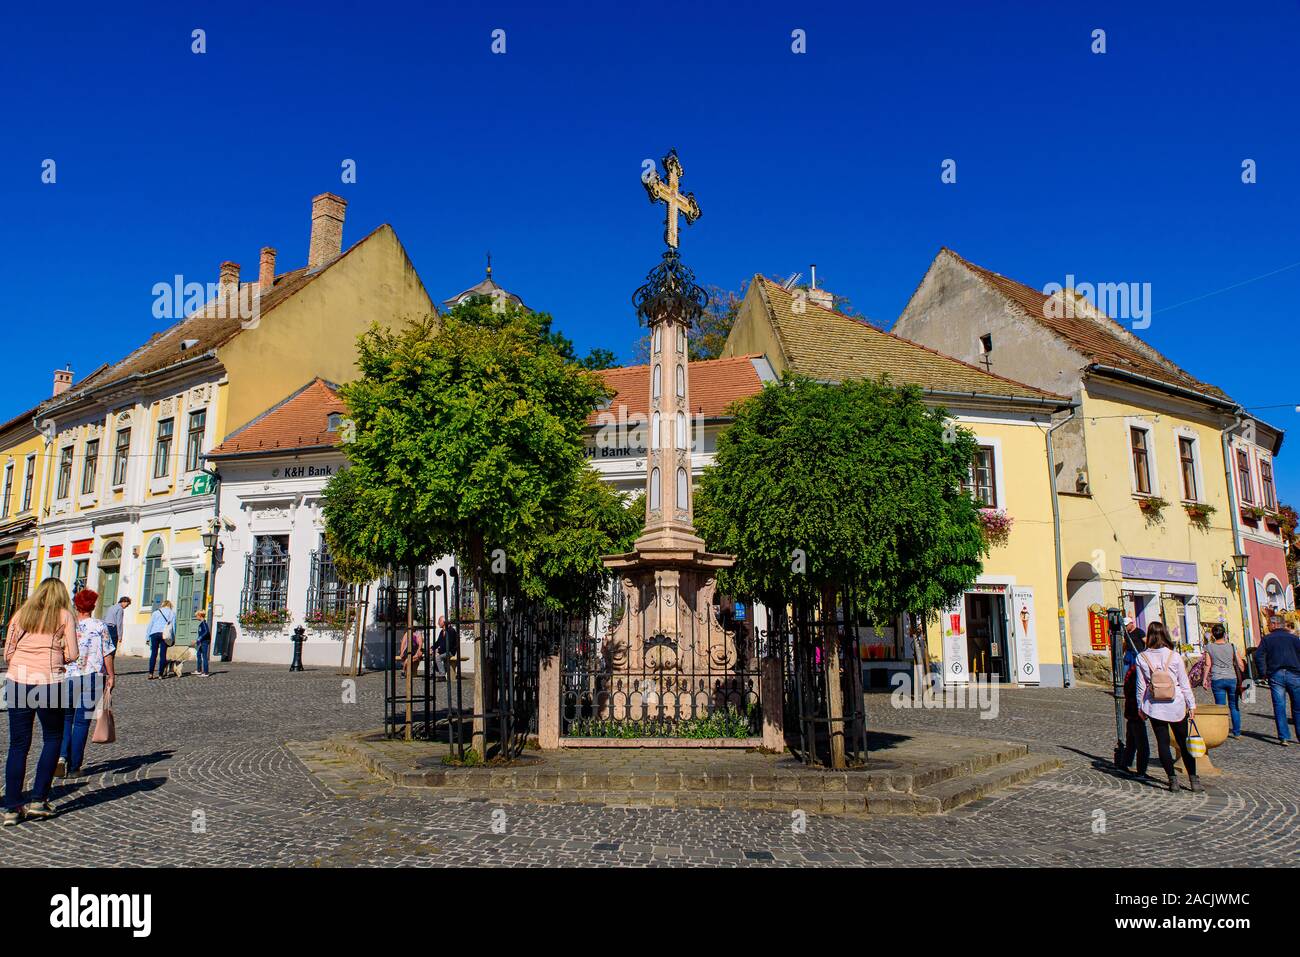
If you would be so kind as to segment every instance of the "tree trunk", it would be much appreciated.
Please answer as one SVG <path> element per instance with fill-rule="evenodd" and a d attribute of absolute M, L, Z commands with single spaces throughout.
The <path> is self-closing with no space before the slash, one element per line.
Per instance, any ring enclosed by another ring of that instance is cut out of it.
<path fill-rule="evenodd" d="M 471 537 L 470 552 L 471 572 L 474 585 L 474 598 L 475 602 L 474 671 L 472 686 L 474 701 L 474 715 L 472 727 L 472 747 L 482 759 L 486 760 L 486 713 L 488 700 L 484 650 L 485 632 L 485 610 L 482 569 L 484 554 L 482 537 L 476 534 Z"/>
<path fill-rule="evenodd" d="M 414 673 L 416 660 L 413 653 L 414 646 L 413 625 L 414 595 L 414 566 L 408 566 L 408 573 L 406 628 L 407 652 L 411 657 L 404 665 L 406 673 L 406 693 L 405 738 L 408 742 L 412 740 L 412 706 Z"/>
<path fill-rule="evenodd" d="M 836 620 L 836 588 L 832 585 L 823 586 L 822 604 L 822 614 L 825 639 L 825 673 L 827 685 L 828 730 L 832 769 L 842 769 L 846 768 L 844 714 L 840 662 L 840 638 Z"/>
<path fill-rule="evenodd" d="M 347 650 L 346 631 L 341 642 L 341 650 L 339 674 L 342 675 L 346 674 Z M 348 587 L 348 597 L 347 607 L 355 609 L 355 602 L 357 594 L 357 586 L 351 583 Z"/>
<path fill-rule="evenodd" d="M 357 617 L 356 632 L 353 649 L 353 661 L 352 672 L 354 676 L 360 676 L 364 657 L 365 626 L 371 584 L 367 582 Z"/>

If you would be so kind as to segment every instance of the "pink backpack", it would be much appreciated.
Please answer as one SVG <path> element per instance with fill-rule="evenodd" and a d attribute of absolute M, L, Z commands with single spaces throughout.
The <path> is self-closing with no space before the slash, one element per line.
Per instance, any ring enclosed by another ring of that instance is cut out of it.
<path fill-rule="evenodd" d="M 1170 667 L 1173 656 L 1172 652 L 1162 658 L 1162 662 L 1158 668 L 1154 664 L 1154 656 L 1148 659 L 1151 666 L 1150 692 L 1152 700 L 1157 703 L 1164 703 L 1173 702 L 1176 697 L 1176 683 Z"/>

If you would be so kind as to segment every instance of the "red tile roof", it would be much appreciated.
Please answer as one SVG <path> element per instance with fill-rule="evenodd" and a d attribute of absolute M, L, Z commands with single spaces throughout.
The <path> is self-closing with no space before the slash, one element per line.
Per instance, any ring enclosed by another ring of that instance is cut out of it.
<path fill-rule="evenodd" d="M 1030 287 L 972 263 L 945 246 L 939 255 L 946 253 L 1005 299 L 1019 307 L 1021 311 L 1059 336 L 1071 347 L 1094 363 L 1113 366 L 1176 386 L 1222 398 L 1227 396 L 1218 388 L 1195 378 L 1169 360 L 1158 351 L 1096 308 L 1071 316 L 1058 316 L 1060 308 L 1050 309 L 1046 307 L 1051 297 Z"/>
<path fill-rule="evenodd" d="M 346 413 L 346 408 L 335 387 L 319 377 L 228 436 L 222 444 L 208 453 L 209 459 L 236 455 L 269 454 L 334 447 L 340 443 L 340 431 L 329 431 L 328 415 L 335 412 Z"/>
<path fill-rule="evenodd" d="M 726 416 L 731 405 L 760 391 L 763 383 L 753 363 L 760 356 L 742 356 L 733 358 L 693 361 L 689 364 L 689 385 L 691 412 L 713 418 Z M 602 370 L 601 374 L 608 386 L 615 391 L 609 410 L 595 410 L 588 418 L 588 424 L 595 425 L 602 412 L 617 411 L 621 405 L 626 407 L 627 414 L 647 415 L 649 411 L 650 365 L 639 365 Z"/>

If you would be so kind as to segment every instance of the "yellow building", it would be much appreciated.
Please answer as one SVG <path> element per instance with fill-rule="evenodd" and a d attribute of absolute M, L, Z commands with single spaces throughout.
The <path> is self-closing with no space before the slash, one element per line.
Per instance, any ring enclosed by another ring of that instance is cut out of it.
<path fill-rule="evenodd" d="M 1055 485 L 1059 500 L 1066 600 L 1059 613 L 1066 618 L 1075 664 L 1099 674 L 1107 651 L 1091 607 L 1122 607 L 1144 626 L 1160 618 L 1183 645 L 1199 645 L 1210 623 L 1224 622 L 1239 647 L 1243 637 L 1242 574 L 1236 571 L 1238 517 L 1227 487 L 1224 436 L 1235 427 L 1243 410 L 1220 390 L 1191 376 L 1071 288 L 1041 292 L 975 265 L 945 248 L 937 255 L 894 328 L 900 333 L 950 356 L 987 363 L 995 371 L 1071 397 L 1077 408 L 1053 423 Z M 1096 293 L 1116 291 L 1099 285 Z"/>
<path fill-rule="evenodd" d="M 777 374 L 792 371 L 823 381 L 887 377 L 893 384 L 921 386 L 927 405 L 944 408 L 955 421 L 975 434 L 980 449 L 970 471 L 969 489 L 990 516 L 1004 515 L 1012 524 L 1004 542 L 993 545 L 977 584 L 935 621 L 908 620 L 865 638 L 867 678 L 878 684 L 892 671 L 910 671 L 915 656 L 948 683 L 967 683 L 973 674 L 996 676 L 1004 682 L 1061 686 L 1065 675 L 1062 636 L 1052 613 L 1058 599 L 1053 569 L 1054 540 L 1051 483 L 1047 465 L 1046 434 L 1053 415 L 1070 407 L 1066 396 L 1017 382 L 943 355 L 832 310 L 832 298 L 824 289 L 789 289 L 757 275 L 752 280 L 722 355 L 727 356 L 763 355 Z"/>
<path fill-rule="evenodd" d="M 43 478 L 47 459 L 44 440 L 37 430 L 34 420 L 38 410 L 33 408 L 0 425 L 0 468 L 4 469 L 0 481 L 0 622 L 7 623 L 13 612 L 26 597 L 30 587 L 33 567 L 39 568 L 41 558 L 38 545 L 38 522 L 43 502 Z"/>
<path fill-rule="evenodd" d="M 41 494 L 39 574 L 60 576 L 70 587 L 89 585 L 107 605 L 123 594 L 133 599 L 124 634 L 126 652 L 141 653 L 147 648 L 146 628 L 151 608 L 167 598 L 177 607 L 177 642 L 191 642 L 197 629 L 192 613 L 205 603 L 212 557 L 200 539 L 209 528 L 234 526 L 221 511 L 220 490 L 204 473 L 206 452 L 269 407 L 317 375 L 342 382 L 355 376 L 355 338 L 374 321 L 385 325 L 436 311 L 392 227 L 380 226 L 344 252 L 341 242 L 346 201 L 330 193 L 314 198 L 306 266 L 278 273 L 275 249 L 263 248 L 256 281 L 242 281 L 238 264 L 223 262 L 214 297 L 119 361 L 99 368 L 76 384 L 67 383 L 36 412 L 46 434 Z M 218 617 L 233 618 L 239 609 L 222 609 Z"/>

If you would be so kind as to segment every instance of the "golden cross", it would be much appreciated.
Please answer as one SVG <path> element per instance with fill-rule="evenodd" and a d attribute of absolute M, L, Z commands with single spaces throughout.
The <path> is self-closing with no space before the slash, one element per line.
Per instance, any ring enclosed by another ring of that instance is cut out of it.
<path fill-rule="evenodd" d="M 665 243 L 672 249 L 678 248 L 678 215 L 683 215 L 689 225 L 700 217 L 701 212 L 693 193 L 682 193 L 678 188 L 684 171 L 674 148 L 662 160 L 666 175 L 666 181 L 660 178 L 657 169 L 649 168 L 643 175 L 643 184 L 652 203 L 663 202 L 666 206 L 666 224 L 664 236 Z"/>

